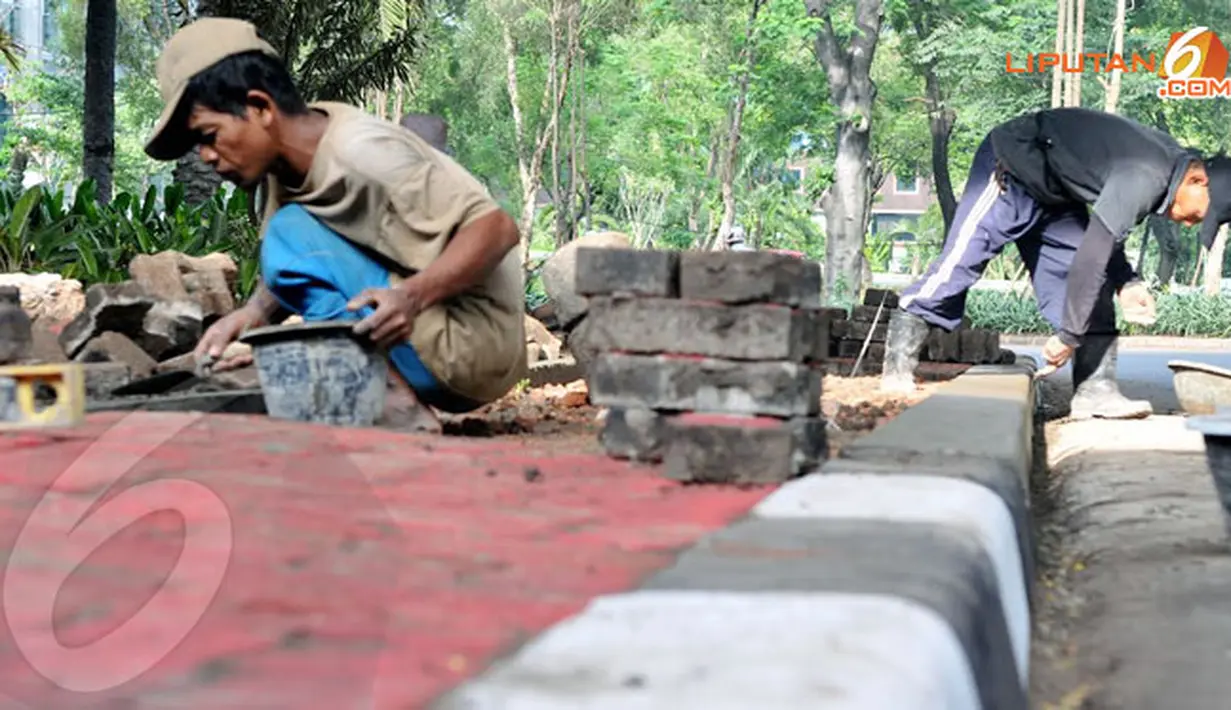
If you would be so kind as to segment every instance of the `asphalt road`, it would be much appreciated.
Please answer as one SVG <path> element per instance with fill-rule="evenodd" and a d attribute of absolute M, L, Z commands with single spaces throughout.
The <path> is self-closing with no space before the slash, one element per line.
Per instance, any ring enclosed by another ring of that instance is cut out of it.
<path fill-rule="evenodd" d="M 1231 350 L 1210 348 L 1197 345 L 1180 349 L 1166 349 L 1125 345 L 1120 348 L 1117 377 L 1122 391 L 1126 396 L 1136 399 L 1148 399 L 1154 406 L 1156 413 L 1169 413 L 1178 411 L 1178 403 L 1172 386 L 1172 373 L 1166 364 L 1173 360 L 1184 360 L 1204 363 L 1231 369 Z M 1071 390 L 1071 367 L 1066 367 L 1048 378 L 1049 382 L 1066 386 Z M 1041 362 L 1040 347 L 1012 345 L 1008 347 L 1021 354 L 1029 355 Z"/>

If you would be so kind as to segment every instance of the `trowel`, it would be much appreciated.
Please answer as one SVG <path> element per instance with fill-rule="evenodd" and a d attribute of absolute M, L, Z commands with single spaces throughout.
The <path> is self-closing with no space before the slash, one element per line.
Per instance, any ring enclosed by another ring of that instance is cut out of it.
<path fill-rule="evenodd" d="M 1051 364 L 1045 364 L 1035 373 L 1034 378 L 1036 380 L 1043 379 L 1057 371 L 1060 368 Z"/>

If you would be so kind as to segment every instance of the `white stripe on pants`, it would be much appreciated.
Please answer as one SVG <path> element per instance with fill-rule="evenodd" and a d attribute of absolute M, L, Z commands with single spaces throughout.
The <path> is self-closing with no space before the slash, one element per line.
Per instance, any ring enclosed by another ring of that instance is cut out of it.
<path fill-rule="evenodd" d="M 904 308 L 918 297 L 931 298 L 938 288 L 950 279 L 954 270 L 961 262 L 969 249 L 980 222 L 986 215 L 1000 195 L 1000 188 L 994 171 L 988 176 L 988 181 L 978 199 L 960 226 L 956 241 L 943 259 L 939 267 L 923 284 L 915 294 L 907 295 L 900 299 L 900 307 Z"/>

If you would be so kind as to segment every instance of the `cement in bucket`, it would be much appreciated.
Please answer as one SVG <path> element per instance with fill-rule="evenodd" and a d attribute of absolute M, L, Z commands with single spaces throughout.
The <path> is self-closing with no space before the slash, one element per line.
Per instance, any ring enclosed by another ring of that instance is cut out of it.
<path fill-rule="evenodd" d="M 387 388 L 388 362 L 385 355 L 377 350 L 365 339 L 352 333 L 354 322 L 330 321 L 260 328 L 246 333 L 240 340 L 251 345 L 269 416 L 279 419 L 358 427 L 373 425 L 383 412 Z"/>

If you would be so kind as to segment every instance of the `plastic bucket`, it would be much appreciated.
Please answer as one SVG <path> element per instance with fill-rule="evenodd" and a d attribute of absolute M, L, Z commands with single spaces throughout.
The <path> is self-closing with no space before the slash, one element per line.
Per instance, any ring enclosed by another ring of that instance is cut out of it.
<path fill-rule="evenodd" d="M 387 389 L 388 363 L 386 356 L 352 333 L 353 322 L 316 322 L 284 326 L 275 326 L 253 330 L 240 339 L 251 346 L 268 414 L 272 418 L 354 427 L 372 426 L 383 413 Z"/>

